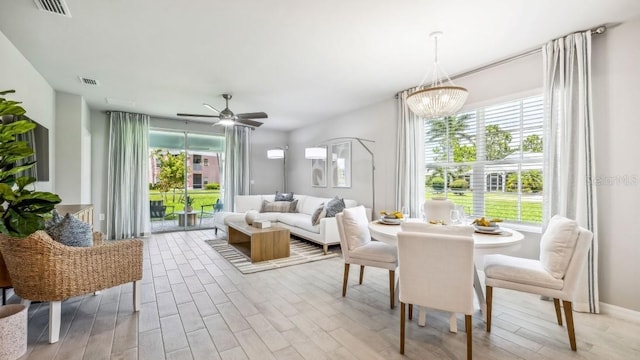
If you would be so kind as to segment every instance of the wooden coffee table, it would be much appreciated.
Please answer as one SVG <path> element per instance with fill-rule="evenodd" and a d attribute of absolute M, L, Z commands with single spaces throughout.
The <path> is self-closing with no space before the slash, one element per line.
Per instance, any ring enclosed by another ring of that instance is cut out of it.
<path fill-rule="evenodd" d="M 252 262 L 256 262 L 286 257 L 290 257 L 290 233 L 289 229 L 276 225 L 269 228 L 261 229 L 251 226 L 243 222 L 236 222 L 228 224 L 228 244 L 233 246 L 250 258 Z"/>

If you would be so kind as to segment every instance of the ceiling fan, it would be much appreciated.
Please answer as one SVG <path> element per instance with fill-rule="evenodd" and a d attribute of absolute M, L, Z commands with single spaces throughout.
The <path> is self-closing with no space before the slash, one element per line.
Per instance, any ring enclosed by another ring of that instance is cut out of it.
<path fill-rule="evenodd" d="M 260 127 L 263 123 L 258 121 L 254 121 L 253 119 L 263 119 L 269 116 L 264 112 L 259 112 L 235 114 L 229 109 L 228 103 L 232 96 L 231 94 L 222 94 L 222 96 L 226 102 L 226 107 L 221 111 L 206 103 L 202 103 L 205 107 L 218 113 L 218 115 L 189 114 L 187 113 L 177 113 L 177 116 L 190 117 L 198 117 L 219 118 L 219 120 L 211 125 L 238 126 L 244 126 L 254 128 Z"/>

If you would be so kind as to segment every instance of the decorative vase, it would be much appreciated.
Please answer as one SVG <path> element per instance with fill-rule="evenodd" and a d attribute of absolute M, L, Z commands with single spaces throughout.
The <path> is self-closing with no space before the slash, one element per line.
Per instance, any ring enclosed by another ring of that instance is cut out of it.
<path fill-rule="evenodd" d="M 259 214 L 258 211 L 254 210 L 250 210 L 246 212 L 245 216 L 245 220 L 248 225 L 253 225 L 253 222 L 258 219 Z"/>
<path fill-rule="evenodd" d="M 189 213 L 193 211 L 193 207 L 192 206 L 188 206 L 185 208 L 185 212 Z"/>
<path fill-rule="evenodd" d="M 22 356 L 27 351 L 27 308 L 21 304 L 12 304 L 10 305 L 0 306 L 0 359 L 14 360 Z"/>

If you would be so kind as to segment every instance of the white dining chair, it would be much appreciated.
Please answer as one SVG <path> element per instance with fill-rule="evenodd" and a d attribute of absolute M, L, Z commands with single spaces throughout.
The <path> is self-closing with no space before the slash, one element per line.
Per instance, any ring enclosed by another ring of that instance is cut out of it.
<path fill-rule="evenodd" d="M 576 344 L 572 310 L 572 300 L 577 285 L 581 270 L 584 266 L 593 236 L 592 232 L 579 226 L 576 221 L 556 215 L 550 221 L 546 230 L 541 239 L 539 260 L 521 258 L 503 255 L 486 255 L 485 260 L 486 307 L 487 311 L 486 331 L 491 332 L 492 299 L 493 287 L 503 288 L 537 294 L 554 299 L 557 322 L 562 326 L 562 317 L 560 307 L 560 299 L 563 304 L 571 350 L 576 351 Z"/>
<path fill-rule="evenodd" d="M 409 303 L 409 319 L 412 319 L 412 306 L 416 305 L 465 315 L 465 330 L 467 334 L 467 359 L 472 359 L 472 315 L 474 311 L 473 299 L 474 295 L 473 284 L 474 264 L 473 260 L 474 242 L 471 235 L 450 235 L 422 232 L 408 232 L 402 231 L 398 233 L 399 287 L 399 295 L 401 310 L 400 343 L 400 353 L 404 355 L 405 339 L 405 306 Z"/>
<path fill-rule="evenodd" d="M 382 242 L 372 241 L 369 231 L 367 213 L 363 206 L 344 209 L 343 212 L 336 215 L 342 253 L 345 261 L 344 272 L 342 296 L 346 296 L 350 264 L 360 265 L 360 269 L 359 284 L 362 284 L 365 266 L 369 266 L 381 268 L 389 270 L 390 307 L 394 309 L 395 289 L 395 271 L 398 266 L 397 251 L 397 247 Z"/>
<path fill-rule="evenodd" d="M 450 200 L 442 198 L 438 198 L 436 199 L 432 199 L 426 200 L 423 205 L 423 209 L 427 222 L 438 222 L 443 221 L 447 224 L 449 224 L 451 220 L 451 210 L 455 210 L 456 206 L 454 202 Z"/>

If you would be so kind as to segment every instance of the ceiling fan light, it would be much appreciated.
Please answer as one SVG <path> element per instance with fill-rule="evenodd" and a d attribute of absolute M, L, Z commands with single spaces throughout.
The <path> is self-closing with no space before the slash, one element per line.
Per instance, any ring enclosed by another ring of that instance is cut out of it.
<path fill-rule="evenodd" d="M 231 119 L 223 119 L 219 121 L 218 124 L 225 126 L 233 126 L 235 123 L 235 121 Z"/>

